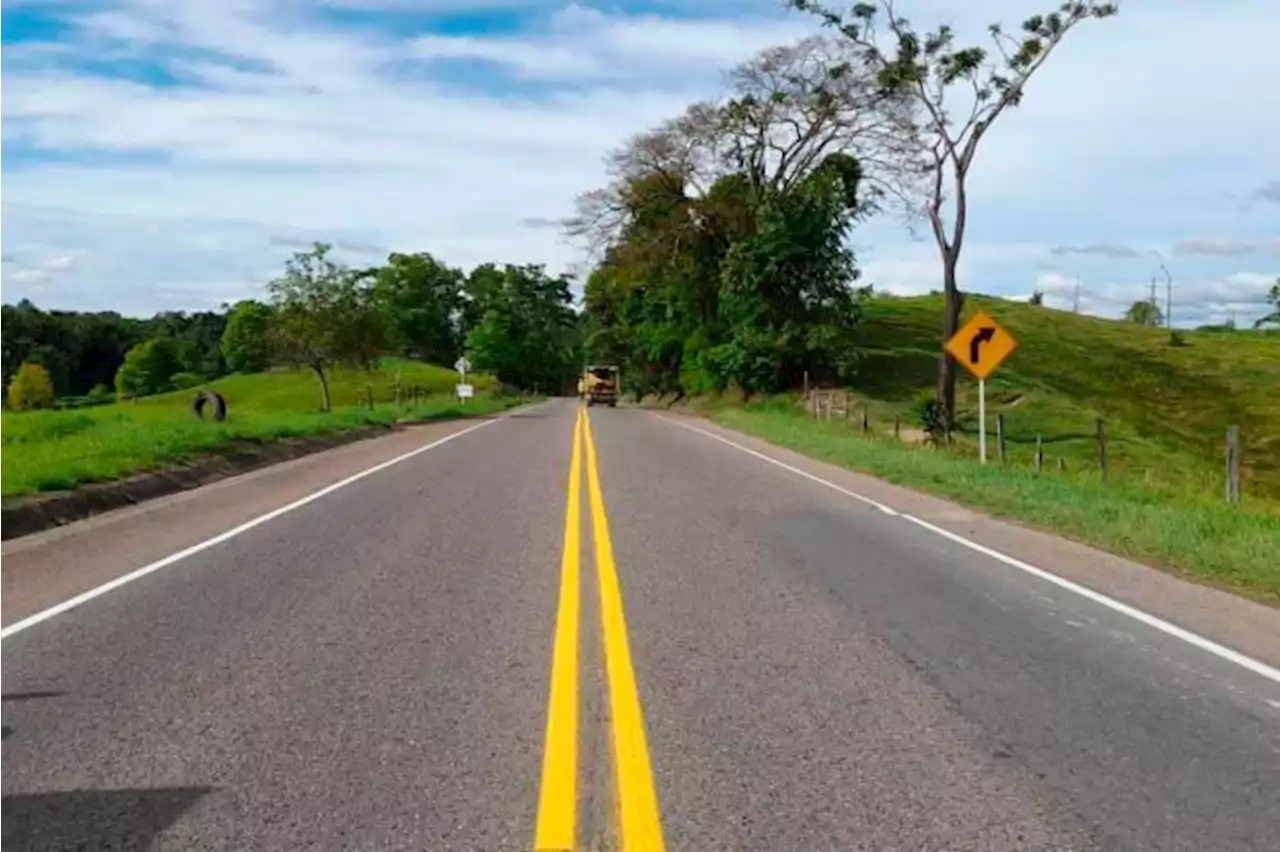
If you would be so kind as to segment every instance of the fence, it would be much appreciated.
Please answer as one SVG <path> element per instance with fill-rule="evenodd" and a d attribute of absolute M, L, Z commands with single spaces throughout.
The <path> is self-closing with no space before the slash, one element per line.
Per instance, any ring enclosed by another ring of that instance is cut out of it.
<path fill-rule="evenodd" d="M 1008 447 L 1010 443 L 1034 444 L 1033 464 L 1037 472 L 1044 472 L 1046 446 L 1075 441 L 1086 441 L 1092 445 L 1092 456 L 1102 482 L 1110 482 L 1112 475 L 1112 446 L 1116 442 L 1109 436 L 1106 421 L 1098 417 L 1091 432 L 1067 432 L 1048 435 L 1037 434 L 1032 437 L 1013 437 L 1007 433 L 1004 413 L 998 413 L 988 425 L 995 445 L 996 463 L 1007 463 L 1010 458 Z M 846 423 L 869 435 L 873 432 L 870 409 L 866 403 L 855 399 L 848 391 L 821 389 L 806 390 L 805 407 L 817 420 Z M 1233 506 L 1241 502 L 1241 478 L 1242 440 L 1239 425 L 1232 425 L 1226 428 L 1222 490 L 1225 501 Z M 902 415 L 894 415 L 892 423 L 892 437 L 903 441 L 903 429 L 913 429 L 915 425 L 904 421 Z M 927 442 L 935 446 L 953 446 L 955 436 L 949 431 L 941 435 L 927 435 Z M 1067 460 L 1059 454 L 1056 465 L 1059 472 L 1066 472 Z M 976 430 L 956 428 L 958 434 L 977 435 Z"/>

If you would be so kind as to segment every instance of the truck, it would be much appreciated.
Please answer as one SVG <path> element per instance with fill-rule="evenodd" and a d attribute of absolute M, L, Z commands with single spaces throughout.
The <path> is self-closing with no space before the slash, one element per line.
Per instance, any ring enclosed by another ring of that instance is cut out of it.
<path fill-rule="evenodd" d="M 618 383 L 619 372 L 618 367 L 610 365 L 593 365 L 587 367 L 580 385 L 588 406 L 599 404 L 606 404 L 611 407 L 616 407 L 619 391 Z"/>

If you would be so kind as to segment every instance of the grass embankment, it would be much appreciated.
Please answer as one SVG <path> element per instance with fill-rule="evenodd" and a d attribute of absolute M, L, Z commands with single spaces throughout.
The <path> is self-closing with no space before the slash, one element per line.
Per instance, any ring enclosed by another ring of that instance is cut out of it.
<path fill-rule="evenodd" d="M 1280 336 L 1185 331 L 1185 346 L 1170 346 L 1167 332 L 992 299 L 971 298 L 966 313 L 981 305 L 1011 331 L 1022 345 L 988 383 L 989 426 L 1001 412 L 1012 439 L 1005 463 L 977 464 L 976 441 L 967 433 L 948 451 L 893 440 L 893 416 L 911 427 L 911 402 L 934 382 L 942 304 L 939 298 L 900 299 L 879 297 L 868 303 L 863 339 L 871 349 L 850 392 L 868 408 L 872 434 L 860 433 L 857 414 L 849 424 L 816 422 L 792 397 L 742 406 L 702 400 L 694 405 L 722 424 L 818 458 L 1034 525 L 1209 583 L 1234 588 L 1274 604 L 1280 597 Z M 1242 506 L 1231 507 L 1222 502 L 1224 433 L 1228 424 L 1239 424 L 1245 439 Z M 1110 482 L 1100 482 L 1095 442 L 1087 437 L 1050 441 L 1050 436 L 1091 433 L 1097 416 L 1105 419 L 1109 436 Z M 976 384 L 965 377 L 958 388 L 960 420 L 965 428 L 976 431 Z M 1034 470 L 1034 438 L 1045 435 L 1045 472 Z"/>
<path fill-rule="evenodd" d="M 196 390 L 178 391 L 118 404 L 86 408 L 3 414 L 2 490 L 5 498 L 41 491 L 70 489 L 86 483 L 106 481 L 184 461 L 243 442 L 263 443 L 293 437 L 321 434 L 370 425 L 389 425 L 401 419 L 436 419 L 493 412 L 520 402 L 516 397 L 500 398 L 488 394 L 489 382 L 485 376 L 469 376 L 479 395 L 462 406 L 452 395 L 457 375 L 449 370 L 417 362 L 389 359 L 376 372 L 337 370 L 332 381 L 333 411 L 321 414 L 319 384 L 312 373 L 299 371 L 274 371 L 262 374 L 229 376 L 206 385 L 225 396 L 229 413 L 225 423 L 199 422 L 189 409 Z M 394 387 L 398 371 L 402 389 L 416 385 L 429 394 L 415 406 L 396 406 Z M 375 402 L 371 410 L 366 403 L 369 391 Z"/>

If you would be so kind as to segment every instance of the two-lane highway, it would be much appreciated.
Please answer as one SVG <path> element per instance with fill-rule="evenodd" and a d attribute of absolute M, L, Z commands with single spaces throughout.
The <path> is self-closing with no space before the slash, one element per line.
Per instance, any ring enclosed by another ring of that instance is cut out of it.
<path fill-rule="evenodd" d="M 635 409 L 589 410 L 562 399 L 489 422 L 333 488 L 208 546 L 176 539 L 173 549 L 196 548 L 106 591 L 41 620 L 50 596 L 24 592 L 40 609 L 5 609 L 3 788 L 4 849 L 462 849 L 801 850 L 1274 849 L 1280 832 L 1280 686 L 1269 663 L 1241 657 L 952 541 L 899 511 L 842 492 L 762 458 L 720 429 Z M 125 557 L 145 518 L 87 525 L 5 556 L 4 571 L 27 582 L 49 553 L 85 566 L 83 588 L 58 571 L 61 600 L 141 567 Z M 164 511 L 199 511 L 200 495 Z"/>

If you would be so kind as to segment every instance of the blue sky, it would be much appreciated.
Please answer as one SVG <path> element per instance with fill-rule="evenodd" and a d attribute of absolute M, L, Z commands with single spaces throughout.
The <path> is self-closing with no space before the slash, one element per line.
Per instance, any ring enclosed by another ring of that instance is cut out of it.
<path fill-rule="evenodd" d="M 373 263 L 389 250 L 426 250 L 466 268 L 483 261 L 542 262 L 557 272 L 582 262 L 583 254 L 542 223 L 569 215 L 575 195 L 604 183 L 603 155 L 629 136 L 720 92 L 723 71 L 763 49 L 808 35 L 815 23 L 768 0 L 657 0 L 603 4 L 501 0 L 131 0 L 100 3 L 6 0 L 3 5 L 3 298 L 9 303 L 25 296 L 47 307 L 123 310 L 199 309 L 259 292 L 290 252 L 314 239 L 331 240 L 351 263 Z M 1076 31 L 1033 84 L 1025 104 L 993 129 L 972 177 L 970 228 L 961 269 L 962 287 L 1018 297 L 1043 289 L 1050 304 L 1067 305 L 1079 273 L 1084 311 L 1113 317 L 1144 294 L 1162 262 L 1175 277 L 1175 323 L 1248 322 L 1261 311 L 1263 292 L 1280 271 L 1280 110 L 1273 104 L 1280 59 L 1270 40 L 1280 27 L 1280 5 L 1270 0 L 1125 0 L 1120 17 Z M 887 217 L 862 225 L 853 238 L 867 279 L 881 290 L 918 294 L 940 286 L 936 250 Z M 923 25 L 949 17 L 965 36 L 994 20 L 1012 24 L 1047 5 L 1036 0 L 899 0 L 899 8 Z"/>

